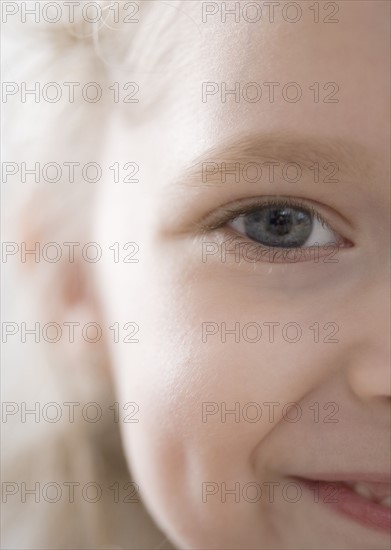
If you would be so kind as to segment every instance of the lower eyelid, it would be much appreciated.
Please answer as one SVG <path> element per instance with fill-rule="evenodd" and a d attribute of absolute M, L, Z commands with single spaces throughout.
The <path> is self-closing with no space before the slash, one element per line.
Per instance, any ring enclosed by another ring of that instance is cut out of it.
<path fill-rule="evenodd" d="M 228 256 L 235 256 L 233 261 L 240 265 L 240 262 L 250 262 L 254 264 L 258 262 L 269 263 L 277 263 L 284 264 L 315 261 L 315 263 L 322 258 L 329 256 L 332 257 L 339 249 L 350 248 L 350 245 L 343 242 L 339 243 L 333 243 L 322 246 L 313 246 L 296 248 L 268 247 L 237 233 L 234 229 L 227 229 L 227 225 L 218 229 L 221 235 Z M 337 259 L 331 259 L 329 263 L 337 263 Z M 229 239 L 223 237 L 226 237 L 229 232 Z"/>

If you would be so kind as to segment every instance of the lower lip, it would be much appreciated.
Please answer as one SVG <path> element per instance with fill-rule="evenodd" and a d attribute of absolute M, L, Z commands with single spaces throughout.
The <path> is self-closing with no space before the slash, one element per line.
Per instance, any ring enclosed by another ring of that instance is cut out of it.
<path fill-rule="evenodd" d="M 301 482 L 311 491 L 316 502 L 322 502 L 344 515 L 349 517 L 362 525 L 384 531 L 390 534 L 391 528 L 391 509 L 387 507 L 360 496 L 347 486 L 340 482 L 336 482 L 314 481 L 302 478 Z"/>

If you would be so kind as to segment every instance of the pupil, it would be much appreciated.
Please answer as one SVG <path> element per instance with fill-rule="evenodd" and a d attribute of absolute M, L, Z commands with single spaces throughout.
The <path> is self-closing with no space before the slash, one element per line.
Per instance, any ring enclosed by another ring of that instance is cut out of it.
<path fill-rule="evenodd" d="M 288 234 L 291 229 L 292 225 L 292 217 L 288 211 L 284 210 L 270 210 L 269 223 L 271 232 L 277 235 L 284 235 Z"/>

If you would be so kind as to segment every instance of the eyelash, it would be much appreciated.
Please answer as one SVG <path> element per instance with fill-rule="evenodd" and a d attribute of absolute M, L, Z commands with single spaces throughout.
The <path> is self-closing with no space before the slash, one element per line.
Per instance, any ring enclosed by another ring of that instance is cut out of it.
<path fill-rule="evenodd" d="M 277 198 L 271 197 L 260 199 L 255 199 L 250 206 L 244 207 L 239 204 L 234 208 L 225 208 L 224 212 L 203 224 L 203 229 L 205 232 L 224 229 L 226 225 L 241 216 L 252 213 L 262 208 L 292 208 L 303 209 L 310 213 L 312 218 L 317 220 L 321 225 L 334 233 L 339 238 L 340 242 L 336 246 L 331 244 L 321 247 L 326 251 L 331 248 L 337 249 L 352 246 L 352 244 L 336 232 L 332 226 L 312 205 L 298 199 L 289 197 Z M 231 242 L 239 243 L 251 243 L 254 248 L 259 250 L 265 254 L 273 250 L 273 262 L 278 262 L 288 249 L 292 252 L 298 251 L 308 257 L 300 258 L 304 261 L 313 258 L 313 252 L 315 247 L 300 247 L 296 248 L 268 247 L 249 238 L 237 233 L 232 229 L 226 228 L 226 232 L 231 231 Z"/>
<path fill-rule="evenodd" d="M 222 217 L 214 224 L 207 226 L 208 230 L 218 229 L 239 216 L 249 214 L 263 207 L 289 208 L 294 208 L 303 209 L 307 211 L 324 226 L 328 227 L 329 229 L 333 230 L 330 224 L 310 205 L 297 199 L 285 198 L 282 199 L 269 198 L 257 201 L 246 208 L 244 208 L 226 209 Z"/>

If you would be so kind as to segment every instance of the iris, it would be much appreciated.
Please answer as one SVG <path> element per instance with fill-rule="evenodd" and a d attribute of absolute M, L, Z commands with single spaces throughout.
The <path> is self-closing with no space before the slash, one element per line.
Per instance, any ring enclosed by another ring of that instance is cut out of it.
<path fill-rule="evenodd" d="M 313 228 L 313 218 L 312 214 L 304 209 L 294 207 L 268 207 L 266 206 L 244 216 L 244 224 L 246 235 L 250 238 L 266 246 L 290 248 L 303 246 L 310 236 Z"/>

